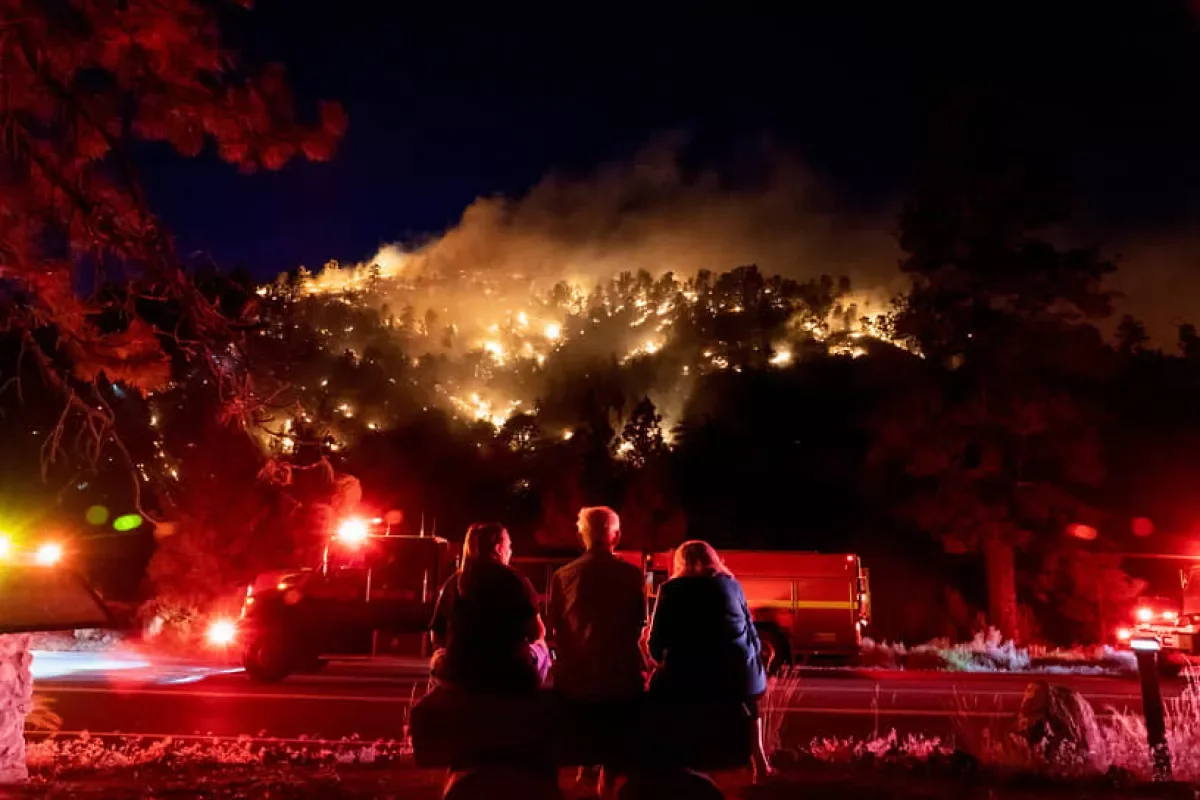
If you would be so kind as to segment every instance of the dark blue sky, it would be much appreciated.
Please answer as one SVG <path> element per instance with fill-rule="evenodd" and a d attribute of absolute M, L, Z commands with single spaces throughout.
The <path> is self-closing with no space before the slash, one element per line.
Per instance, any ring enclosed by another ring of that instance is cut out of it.
<path fill-rule="evenodd" d="M 827 4 L 838 8 L 777 18 L 738 12 L 737 5 L 722 4 L 721 16 L 665 18 L 603 6 L 571 6 L 571 16 L 479 17 L 466 9 L 434 10 L 375 0 L 259 0 L 255 12 L 234 15 L 229 40 L 253 59 L 285 62 L 303 104 L 324 96 L 344 102 L 351 127 L 331 164 L 293 163 L 280 173 L 243 177 L 211 156 L 185 161 L 156 150 L 143 154 L 152 199 L 177 235 L 182 252 L 204 251 L 225 267 L 243 263 L 262 276 L 297 265 L 366 257 L 381 243 L 444 229 L 476 195 L 522 193 L 550 170 L 582 174 L 604 162 L 627 157 L 663 130 L 685 130 L 693 134 L 696 163 L 725 159 L 741 145 L 768 135 L 802 157 L 853 209 L 893 202 L 918 174 L 938 111 L 966 97 L 1000 95 L 1018 126 L 1045 133 L 1071 164 L 1082 204 L 1094 224 L 1117 230 L 1179 225 L 1190 219 L 1200 197 L 1200 49 L 1195 20 L 1180 3 L 1038 3 L 1024 16 L 1020 4 L 992 4 L 1003 12 L 907 12 L 903 3 Z"/>

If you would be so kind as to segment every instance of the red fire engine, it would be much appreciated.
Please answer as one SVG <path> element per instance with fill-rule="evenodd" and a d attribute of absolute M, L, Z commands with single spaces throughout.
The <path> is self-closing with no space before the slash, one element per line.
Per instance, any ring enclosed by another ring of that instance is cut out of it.
<path fill-rule="evenodd" d="M 294 672 L 319 668 L 326 658 L 372 657 L 409 637 L 420 641 L 431 617 L 441 583 L 456 569 L 448 541 L 434 536 L 400 534 L 381 519 L 353 518 L 343 521 L 326 546 L 319 566 L 261 574 L 247 589 L 240 620 L 216 619 L 209 625 L 208 640 L 213 647 L 240 649 L 244 668 L 253 681 L 277 682 Z"/>
<path fill-rule="evenodd" d="M 767 663 L 774 669 L 788 663 L 820 659 L 849 660 L 858 654 L 864 630 L 870 621 L 869 575 L 856 555 L 765 551 L 721 551 L 722 559 L 741 584 L 762 639 Z M 673 552 L 655 553 L 649 560 L 655 587 L 666 580 L 672 568 Z"/>
<path fill-rule="evenodd" d="M 1189 569 L 1180 571 L 1181 595 L 1180 599 L 1157 597 L 1140 599 L 1133 613 L 1134 619 L 1132 624 L 1118 629 L 1116 633 L 1119 646 L 1137 646 L 1139 642 L 1153 640 L 1167 657 L 1193 657 L 1200 654 L 1200 566 L 1194 566 Z"/>
<path fill-rule="evenodd" d="M 761 637 L 768 664 L 775 670 L 789 663 L 814 660 L 849 661 L 856 657 L 871 615 L 869 573 L 856 555 L 766 551 L 721 551 L 722 558 L 741 583 Z M 670 577 L 674 553 L 670 551 L 648 554 L 621 550 L 617 555 L 645 570 L 651 602 L 659 586 Z M 553 571 L 575 556 L 516 558 L 512 565 L 527 574 L 544 598 Z"/>

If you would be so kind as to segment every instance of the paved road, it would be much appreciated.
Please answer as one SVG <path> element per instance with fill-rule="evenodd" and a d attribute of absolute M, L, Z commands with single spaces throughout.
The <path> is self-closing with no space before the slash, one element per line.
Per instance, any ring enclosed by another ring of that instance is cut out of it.
<path fill-rule="evenodd" d="M 166 660 L 86 654 L 38 654 L 35 658 L 36 690 L 52 698 L 67 731 L 169 735 L 259 736 L 335 740 L 353 736 L 370 741 L 402 738 L 407 708 L 424 687 L 424 663 L 413 660 L 374 664 L 330 664 L 321 675 L 296 676 L 277 686 L 254 685 L 236 668 Z M 797 742 L 825 736 L 867 736 L 892 730 L 950 737 L 1004 724 L 1014 716 L 1030 676 L 994 674 L 953 674 L 831 670 L 807 673 L 799 680 L 785 710 L 784 739 Z M 1086 695 L 1100 713 L 1140 711 L 1139 687 L 1135 680 L 1109 677 L 1051 676 Z M 1182 685 L 1170 681 L 1163 687 L 1168 698 L 1178 695 Z"/>

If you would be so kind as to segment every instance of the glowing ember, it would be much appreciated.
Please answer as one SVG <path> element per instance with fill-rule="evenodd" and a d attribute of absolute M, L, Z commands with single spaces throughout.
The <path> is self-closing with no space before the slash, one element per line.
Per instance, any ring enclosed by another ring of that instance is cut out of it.
<path fill-rule="evenodd" d="M 544 334 L 547 339 L 553 341 L 558 340 L 561 336 L 561 326 L 555 323 L 545 325 Z"/>
<path fill-rule="evenodd" d="M 792 362 L 792 355 L 791 351 L 785 348 L 778 348 L 770 359 L 770 364 L 777 366 L 786 366 Z"/>
<path fill-rule="evenodd" d="M 483 400 L 477 392 L 464 399 L 456 396 L 450 398 L 452 404 L 460 411 L 462 415 L 472 420 L 489 423 L 492 427 L 498 430 L 503 427 L 516 411 L 521 401 L 511 401 L 507 403 L 494 403 Z"/>
<path fill-rule="evenodd" d="M 491 355 L 498 365 L 503 365 L 505 357 L 505 349 L 501 343 L 493 340 L 483 342 L 482 349 Z"/>

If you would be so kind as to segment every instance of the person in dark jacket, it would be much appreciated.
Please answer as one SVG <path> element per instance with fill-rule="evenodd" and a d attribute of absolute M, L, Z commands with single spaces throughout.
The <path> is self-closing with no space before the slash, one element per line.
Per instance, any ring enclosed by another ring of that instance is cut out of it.
<path fill-rule="evenodd" d="M 638 704 L 645 688 L 646 665 L 640 642 L 647 616 L 643 571 L 613 554 L 620 539 L 620 522 L 617 513 L 607 506 L 581 509 L 577 526 L 586 553 L 555 572 L 550 583 L 547 620 L 558 656 L 553 669 L 554 688 L 569 701 L 582 723 L 612 758 L 601 770 L 598 789 L 601 797 L 611 796 L 624 759 L 619 753 L 630 738 L 629 732 L 636 723 Z"/>
<path fill-rule="evenodd" d="M 545 629 L 538 611 L 537 595 L 527 578 L 508 566 L 512 553 L 511 539 L 505 528 L 497 523 L 479 523 L 469 528 L 465 539 L 461 569 L 442 586 L 431 626 L 435 646 L 443 649 L 434 656 L 434 675 L 452 685 L 474 691 L 497 693 L 536 691 L 541 685 L 550 664 L 544 640 Z"/>
<path fill-rule="evenodd" d="M 754 719 L 753 768 L 757 779 L 772 773 L 765 753 L 759 701 L 767 688 L 766 672 L 762 663 L 760 641 L 740 585 L 724 565 L 715 549 L 704 541 L 688 541 L 676 550 L 672 578 L 660 587 L 648 641 L 649 653 L 658 666 L 651 684 L 651 692 L 664 699 L 682 701 L 696 698 L 743 703 Z"/>

